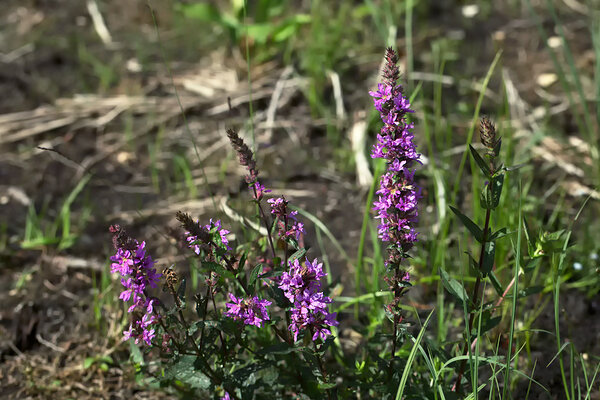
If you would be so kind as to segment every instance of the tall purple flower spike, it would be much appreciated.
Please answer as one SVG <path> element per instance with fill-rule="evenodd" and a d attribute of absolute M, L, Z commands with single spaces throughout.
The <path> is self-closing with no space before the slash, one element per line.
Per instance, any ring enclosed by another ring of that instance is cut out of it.
<path fill-rule="evenodd" d="M 381 176 L 377 192 L 378 198 L 373 204 L 379 220 L 378 235 L 384 242 L 388 242 L 386 264 L 391 275 L 385 279 L 394 294 L 394 299 L 387 307 L 388 312 L 393 315 L 394 330 L 402 319 L 398 305 L 400 297 L 409 285 L 410 275 L 401 265 L 402 261 L 408 258 L 408 252 L 417 240 L 417 233 L 414 227 L 418 220 L 418 201 L 421 197 L 421 189 L 415 184 L 413 167 L 419 162 L 420 156 L 413 141 L 414 137 L 412 131 L 415 126 L 407 121 L 407 114 L 414 112 L 410 107 L 410 102 L 403 94 L 403 87 L 397 83 L 399 78 L 398 57 L 394 50 L 387 48 L 385 58 L 386 62 L 383 73 L 383 82 L 378 84 L 378 90 L 369 92 L 374 100 L 374 106 L 379 111 L 383 124 L 371 154 L 371 158 L 382 158 L 386 160 L 387 166 L 385 173 Z"/>
<path fill-rule="evenodd" d="M 128 308 L 128 312 L 139 311 L 134 314 L 134 319 L 128 330 L 123 332 L 124 336 L 123 340 L 134 338 L 136 344 L 143 341 L 150 346 L 155 335 L 154 325 L 158 322 L 157 315 L 154 311 L 155 300 L 147 296 L 147 288 L 156 288 L 162 275 L 153 268 L 155 263 L 146 252 L 146 242 L 139 243 L 134 239 L 129 238 L 119 226 L 111 226 L 111 232 L 115 233 L 114 242 L 116 249 L 116 254 L 110 258 L 112 262 L 111 267 L 112 274 L 118 272 L 121 276 L 121 283 L 125 289 L 118 297 L 125 302 L 132 301 L 132 305 Z"/>
<path fill-rule="evenodd" d="M 289 262 L 289 270 L 283 273 L 278 287 L 283 290 L 284 294 L 293 304 L 290 315 L 291 321 L 289 328 L 296 341 L 300 332 L 305 329 L 311 332 L 313 341 L 320 337 L 324 341 L 331 333 L 329 327 L 338 325 L 335 313 L 329 313 L 328 306 L 333 301 L 321 292 L 320 279 L 326 275 L 322 267 L 322 263 L 318 263 L 316 259 L 311 263 L 307 258 L 303 265 L 296 259 Z"/>
<path fill-rule="evenodd" d="M 384 124 L 377 136 L 377 141 L 371 154 L 372 158 L 384 158 L 387 162 L 387 169 L 385 173 L 380 179 L 380 186 L 378 192 L 378 200 L 374 202 L 374 209 L 380 222 L 378 229 L 379 236 L 383 241 L 390 242 L 397 250 L 390 261 L 395 262 L 400 261 L 404 252 L 409 250 L 417 239 L 417 235 L 414 226 L 418 220 L 417 202 L 421 196 L 421 189 L 415 185 L 413 167 L 415 162 L 419 162 L 420 155 L 416 150 L 413 140 L 412 130 L 415 125 L 407 122 L 406 115 L 413 112 L 410 108 L 410 101 L 402 94 L 402 86 L 397 85 L 399 74 L 397 64 L 398 59 L 396 53 L 389 48 L 386 53 L 386 65 L 384 71 L 383 83 L 378 83 L 378 90 L 369 92 L 374 99 L 375 108 L 379 111 Z"/>

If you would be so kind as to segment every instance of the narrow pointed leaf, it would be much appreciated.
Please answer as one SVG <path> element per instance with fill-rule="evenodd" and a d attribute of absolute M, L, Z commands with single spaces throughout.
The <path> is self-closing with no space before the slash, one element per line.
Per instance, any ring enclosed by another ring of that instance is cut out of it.
<path fill-rule="evenodd" d="M 541 259 L 542 258 L 539 257 L 535 258 L 531 258 L 526 261 L 522 267 L 523 273 L 527 273 L 531 272 L 538 266 Z"/>
<path fill-rule="evenodd" d="M 483 249 L 484 253 L 483 254 L 482 271 L 483 277 L 487 276 L 492 269 L 494 264 L 495 250 L 495 244 L 492 240 L 484 243 Z"/>
<path fill-rule="evenodd" d="M 205 297 L 200 294 L 196 294 L 194 297 L 195 303 L 195 310 L 199 318 L 202 319 L 206 316 L 205 312 L 209 298 Z"/>
<path fill-rule="evenodd" d="M 216 273 L 224 278 L 235 279 L 235 275 L 226 269 L 220 264 L 215 262 L 209 261 L 204 261 L 206 262 L 202 262 L 202 267 L 207 268 L 208 270 Z"/>
<path fill-rule="evenodd" d="M 479 276 L 480 274 L 478 262 L 475 260 L 469 252 L 464 252 L 468 255 L 469 261 L 469 269 L 472 276 L 475 277 Z"/>
<path fill-rule="evenodd" d="M 502 143 L 502 139 L 500 138 L 499 138 L 493 150 L 495 157 L 498 157 L 500 153 Z"/>
<path fill-rule="evenodd" d="M 307 252 L 306 249 L 300 249 L 294 253 L 290 256 L 289 261 L 293 262 L 295 259 L 299 259 L 303 257 L 306 253 Z"/>
<path fill-rule="evenodd" d="M 485 160 L 481 157 L 477 151 L 473 146 L 469 144 L 469 148 L 472 156 L 475 161 L 485 176 L 489 179 L 491 179 L 491 173 L 490 169 Z"/>
<path fill-rule="evenodd" d="M 175 379 L 184 383 L 194 388 L 201 389 L 207 389 L 210 387 L 211 383 L 210 379 L 202 373 L 202 365 L 195 356 L 185 355 L 180 358 L 174 365 L 165 370 L 165 378 L 170 379 Z"/>
<path fill-rule="evenodd" d="M 504 289 L 503 289 L 501 284 L 494 272 L 495 271 L 490 271 L 488 275 L 489 278 L 492 285 L 499 296 L 503 296 L 504 292 Z"/>
<path fill-rule="evenodd" d="M 483 243 L 483 233 L 481 229 L 470 218 L 465 215 L 459 210 L 452 206 L 449 206 L 455 215 L 460 219 L 464 226 L 468 229 L 478 242 Z"/>
<path fill-rule="evenodd" d="M 254 287 L 254 284 L 259 276 L 263 269 L 263 265 L 261 264 L 257 264 L 253 269 L 250 274 L 249 281 L 249 287 L 252 288 Z"/>
<path fill-rule="evenodd" d="M 184 278 L 182 278 L 181 282 L 177 291 L 177 296 L 181 302 L 182 309 L 183 308 L 185 308 L 186 300 L 185 294 L 186 288 L 186 279 Z"/>
<path fill-rule="evenodd" d="M 492 208 L 496 208 L 499 204 L 500 199 L 502 191 L 504 179 L 505 174 L 502 172 L 497 174 L 493 177 L 489 186 L 491 191 Z"/>
<path fill-rule="evenodd" d="M 468 300 L 469 298 L 465 289 L 461 283 L 455 279 L 450 276 L 445 270 L 440 267 L 438 270 L 441 279 L 444 286 L 449 293 L 464 303 L 465 302 L 469 305 Z"/>
<path fill-rule="evenodd" d="M 507 230 L 507 228 L 501 228 L 495 232 L 490 236 L 490 240 L 493 241 L 497 239 L 501 238 L 508 235 L 512 233 Z"/>
<path fill-rule="evenodd" d="M 483 314 L 483 319 L 481 323 L 481 332 L 477 332 L 477 326 L 474 327 L 471 337 L 472 337 L 472 340 L 480 336 L 489 331 L 495 327 L 499 324 L 502 318 L 501 316 L 491 317 L 489 311 Z"/>

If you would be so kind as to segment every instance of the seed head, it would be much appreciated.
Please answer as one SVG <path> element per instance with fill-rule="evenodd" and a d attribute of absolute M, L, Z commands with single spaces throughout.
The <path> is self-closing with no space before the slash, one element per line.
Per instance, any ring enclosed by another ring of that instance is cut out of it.
<path fill-rule="evenodd" d="M 480 138 L 482 143 L 486 148 L 486 155 L 491 158 L 498 157 L 500 148 L 501 138 L 497 137 L 495 127 L 488 117 L 485 116 L 480 119 Z"/>
<path fill-rule="evenodd" d="M 240 164 L 248 169 L 249 174 L 246 178 L 248 183 L 252 183 L 256 181 L 258 177 L 258 170 L 256 166 L 256 162 L 252 151 L 244 142 L 236 130 L 230 128 L 226 130 L 226 132 L 228 137 L 234 150 L 237 152 Z"/>
<path fill-rule="evenodd" d="M 176 218 L 182 225 L 186 231 L 188 231 L 191 236 L 194 236 L 203 243 L 208 243 L 211 239 L 208 230 L 197 222 L 193 220 L 189 214 L 178 211 L 176 214 Z"/>

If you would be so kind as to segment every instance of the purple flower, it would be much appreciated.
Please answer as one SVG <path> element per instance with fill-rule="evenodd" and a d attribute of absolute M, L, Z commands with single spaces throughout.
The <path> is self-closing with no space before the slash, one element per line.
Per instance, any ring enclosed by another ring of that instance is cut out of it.
<path fill-rule="evenodd" d="M 225 392 L 225 396 L 222 397 L 221 400 L 231 400 L 231 398 L 228 392 Z"/>
<path fill-rule="evenodd" d="M 304 224 L 297 221 L 296 215 L 299 213 L 296 211 L 292 211 L 288 212 L 288 201 L 283 197 L 267 199 L 267 201 L 271 206 L 271 213 L 276 216 L 279 230 L 279 235 L 282 239 L 294 237 L 298 242 L 305 233 Z"/>
<path fill-rule="evenodd" d="M 326 275 L 322 268 L 322 263 L 318 263 L 316 258 L 311 265 L 307 258 L 302 266 L 297 259 L 289 262 L 289 270 L 283 273 L 278 287 L 283 290 L 286 297 L 293 303 L 295 302 L 297 296 L 304 296 L 312 294 L 320 288 L 320 279 Z"/>
<path fill-rule="evenodd" d="M 249 298 L 250 299 L 237 298 L 232 294 L 230 292 L 229 297 L 233 303 L 225 303 L 228 308 L 224 315 L 231 317 L 235 320 L 242 320 L 247 325 L 253 325 L 258 327 L 262 327 L 262 322 L 270 320 L 267 310 L 267 307 L 273 303 L 267 300 L 261 300 L 257 297 Z"/>
<path fill-rule="evenodd" d="M 162 275 L 153 268 L 155 263 L 146 252 L 146 242 L 139 244 L 137 240 L 127 237 L 124 231 L 119 226 L 112 226 L 111 230 L 115 235 L 114 242 L 117 247 L 115 255 L 111 257 L 111 272 L 121 274 L 121 283 L 125 289 L 118 297 L 125 302 L 133 301 L 127 312 L 131 313 L 138 308 L 141 312 L 141 317 L 137 315 L 127 331 L 123 331 L 124 339 L 134 338 L 136 344 L 143 340 L 147 345 L 151 345 L 152 340 L 155 336 L 155 330 L 151 327 L 158 322 L 157 317 L 154 313 L 155 300 L 147 297 L 147 288 L 156 288 Z"/>
<path fill-rule="evenodd" d="M 413 165 L 420 157 L 413 142 L 412 130 L 414 125 L 406 120 L 406 114 L 414 112 L 410 108 L 410 101 L 402 94 L 402 87 L 396 84 L 399 73 L 396 65 L 397 57 L 392 49 L 388 49 L 386 56 L 387 63 L 384 75 L 384 82 L 378 84 L 378 90 L 370 93 L 374 100 L 375 107 L 379 112 L 384 123 L 372 152 L 372 158 L 385 158 L 388 164 L 387 172 L 380 177 L 380 187 L 377 192 L 378 198 L 374 203 L 374 209 L 377 213 L 377 218 L 381 220 L 378 230 L 379 236 L 383 241 L 390 242 L 401 253 L 409 250 L 417 239 L 417 235 L 413 228 L 418 219 L 417 203 L 421 196 L 421 190 L 415 183 Z"/>
<path fill-rule="evenodd" d="M 387 162 L 386 172 L 381 176 L 377 192 L 378 198 L 373 204 L 373 210 L 377 213 L 376 218 L 380 220 L 378 235 L 384 242 L 388 242 L 386 264 L 391 272 L 391 276 L 385 278 L 394 295 L 394 300 L 386 307 L 394 316 L 394 330 L 401 319 L 398 305 L 400 297 L 409 285 L 410 275 L 401 266 L 402 261 L 408 257 L 407 253 L 418 239 L 414 227 L 418 220 L 418 201 L 421 196 L 421 190 L 414 181 L 414 164 L 419 162 L 420 156 L 413 142 L 414 137 L 412 133 L 414 125 L 407 121 L 407 114 L 414 112 L 410 107 L 410 102 L 403 94 L 402 86 L 397 84 L 399 73 L 397 65 L 398 57 L 391 48 L 386 50 L 386 65 L 384 69 L 383 83 L 378 83 L 378 90 L 369 93 L 374 99 L 374 106 L 379 112 L 384 124 L 379 133 L 371 154 L 372 158 L 384 158 Z"/>
<path fill-rule="evenodd" d="M 290 315 L 291 322 L 289 328 L 296 341 L 300 332 L 306 330 L 312 333 L 313 341 L 320 337 L 324 340 L 332 333 L 327 327 L 338 325 L 335 313 L 329 313 L 328 306 L 333 301 L 321 292 L 320 279 L 326 275 L 322 267 L 322 263 L 318 263 L 316 259 L 311 263 L 307 258 L 303 265 L 296 259 L 289 262 L 289 270 L 282 275 L 278 287 L 283 290 L 284 294 L 293 304 Z"/>
<path fill-rule="evenodd" d="M 222 229 L 221 220 L 217 220 L 215 221 L 211 218 L 208 224 L 203 227 L 210 233 L 211 237 L 218 247 L 223 247 L 227 250 L 231 250 L 227 236 L 231 232 L 223 228 Z M 197 235 L 192 235 L 190 232 L 186 232 L 186 240 L 188 243 L 188 247 L 192 248 L 196 254 L 200 254 L 201 250 L 200 246 L 201 242 Z"/>
<path fill-rule="evenodd" d="M 260 202 L 263 198 L 264 197 L 264 193 L 268 193 L 272 191 L 271 190 L 264 188 L 266 187 L 259 182 L 260 181 L 256 181 L 252 184 L 250 184 L 250 188 L 252 189 L 253 193 L 253 197 L 255 200 Z"/>
<path fill-rule="evenodd" d="M 152 315 L 144 314 L 141 319 L 137 319 L 133 321 L 130 325 L 128 330 L 123 332 L 123 341 L 133 338 L 138 345 L 140 341 L 144 341 L 148 346 L 152 346 L 152 339 L 156 336 L 155 329 L 151 327 L 158 322 L 156 316 Z"/>

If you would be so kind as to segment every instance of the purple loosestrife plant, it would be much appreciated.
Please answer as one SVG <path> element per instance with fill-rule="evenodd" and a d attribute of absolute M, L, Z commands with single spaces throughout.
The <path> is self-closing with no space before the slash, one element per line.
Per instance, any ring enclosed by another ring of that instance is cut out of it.
<path fill-rule="evenodd" d="M 336 314 L 328 312 L 328 304 L 332 303 L 332 299 L 322 294 L 321 289 L 320 279 L 327 274 L 323 272 L 322 263 L 318 263 L 316 259 L 311 263 L 307 258 L 302 266 L 297 258 L 289 262 L 289 270 L 283 273 L 279 285 L 285 296 L 293 305 L 291 312 L 291 323 L 288 328 L 294 337 L 294 341 L 298 341 L 298 336 L 301 331 L 307 330 L 311 333 L 313 342 L 319 338 L 324 340 L 332 333 L 327 327 L 337 326 Z"/>
<path fill-rule="evenodd" d="M 125 289 L 118 297 L 125 302 L 132 301 L 132 305 L 128 309 L 128 313 L 133 313 L 133 320 L 128 330 L 124 332 L 124 340 L 134 338 L 137 345 L 141 340 L 151 347 L 155 332 L 154 326 L 160 317 L 154 311 L 156 300 L 148 297 L 148 288 L 156 288 L 162 275 L 156 272 L 152 258 L 146 252 L 145 242 L 139 243 L 134 239 L 128 237 L 124 231 L 117 225 L 112 225 L 110 231 L 114 234 L 113 241 L 116 250 L 116 254 L 110 258 L 112 262 L 111 267 L 112 274 L 118 272 L 121 276 L 121 283 Z"/>
<path fill-rule="evenodd" d="M 399 78 L 398 57 L 395 51 L 388 47 L 385 57 L 385 65 L 383 73 L 383 82 L 378 84 L 378 90 L 370 93 L 374 100 L 374 104 L 384 124 L 377 136 L 377 141 L 371 154 L 372 158 L 384 158 L 387 163 L 386 172 L 381 176 L 378 192 L 378 200 L 374 202 L 374 209 L 380 222 L 378 229 L 379 236 L 383 241 L 388 243 L 386 265 L 390 274 L 386 279 L 395 297 L 386 308 L 394 323 L 394 333 L 392 349 L 392 358 L 395 352 L 397 328 L 402 319 L 398 305 L 401 296 L 409 284 L 410 276 L 401 263 L 409 257 L 407 253 L 418 239 L 414 227 L 418 219 L 417 203 L 421 195 L 421 191 L 414 181 L 414 164 L 419 161 L 420 154 L 416 150 L 413 140 L 412 128 L 415 126 L 407 121 L 407 114 L 412 113 L 409 101 L 403 94 L 403 87 L 397 83 Z"/>
<path fill-rule="evenodd" d="M 289 211 L 287 206 L 289 203 L 283 195 L 282 197 L 269 199 L 267 201 L 271 206 L 271 213 L 277 217 L 278 232 L 279 236 L 283 241 L 289 238 L 293 238 L 298 242 L 305 233 L 304 224 L 297 221 L 297 211 Z"/>
<path fill-rule="evenodd" d="M 267 300 L 261 300 L 256 296 L 248 299 L 238 298 L 230 293 L 229 297 L 233 303 L 225 303 L 228 309 L 224 314 L 236 320 L 242 320 L 247 325 L 253 325 L 258 327 L 262 327 L 263 322 L 270 320 L 267 310 L 267 307 L 273 303 Z"/>
<path fill-rule="evenodd" d="M 276 249 L 271 233 L 273 225 L 269 220 L 262 207 L 262 201 L 265 193 L 269 192 L 258 180 L 258 172 L 253 153 L 243 141 L 235 130 L 229 129 L 227 133 L 233 148 L 238 154 L 240 164 L 246 167 L 248 171 L 246 178 L 257 206 L 259 219 L 262 220 L 267 231 L 267 238 L 271 250 L 274 272 L 281 272 L 280 267 L 289 265 L 290 269 L 282 275 L 280 282 L 284 287 L 279 287 L 292 303 L 292 309 L 286 312 L 286 317 L 288 328 L 296 341 L 301 330 L 307 330 L 311 333 L 315 350 L 317 351 L 316 339 L 320 337 L 324 341 L 331 333 L 328 327 L 338 325 L 334 315 L 328 312 L 327 305 L 333 301 L 321 293 L 319 278 L 323 276 L 322 265 L 315 261 L 311 264 L 307 259 L 305 264 L 302 268 L 297 259 L 288 263 L 288 250 L 290 246 L 296 250 L 307 252 L 302 248 L 303 238 L 305 232 L 304 225 L 297 220 L 298 211 L 289 211 L 288 202 L 284 196 L 267 200 L 271 207 L 271 214 L 276 217 L 274 223 L 277 224 L 279 240 L 283 243 L 283 260 L 276 255 Z M 323 378 L 327 381 L 327 374 L 320 355 L 317 353 L 318 366 Z M 290 339 L 283 335 L 272 325 L 278 336 L 289 343 Z M 331 392 L 327 390 L 327 395 L 331 399 Z M 292 301 L 289 296 L 294 296 Z M 296 359 L 293 355 L 294 364 Z"/>
<path fill-rule="evenodd" d="M 204 226 L 204 230 L 210 234 L 217 234 L 218 239 L 216 241 L 212 241 L 219 247 L 221 247 L 227 250 L 231 250 L 227 236 L 231 232 L 223 228 L 220 220 L 213 221 L 212 217 L 208 224 Z M 196 254 L 199 255 L 201 250 L 199 243 L 202 243 L 202 239 L 192 233 L 188 231 L 186 234 L 186 240 L 190 248 L 193 248 Z"/>
<path fill-rule="evenodd" d="M 215 250 L 215 254 L 210 254 L 209 258 L 213 258 L 218 262 L 220 257 L 224 263 L 232 270 L 235 268 L 230 258 L 228 258 L 226 253 L 232 250 L 226 235 L 231 232 L 223 228 L 220 220 L 214 221 L 211 218 L 209 224 L 201 226 L 199 222 L 188 221 L 189 229 L 186 233 L 186 241 L 191 249 L 192 248 L 197 255 L 201 255 L 201 247 L 206 246 L 210 250 L 211 248 Z M 262 327 L 262 322 L 270 320 L 267 309 L 271 302 L 267 300 L 262 300 L 255 296 L 247 298 L 237 297 L 233 294 L 229 292 L 228 296 L 232 303 L 226 303 L 228 310 L 223 314 L 237 321 L 242 321 L 246 325 L 253 325 L 258 327 Z M 214 296 L 214 290 L 209 290 L 215 288 L 215 275 L 214 271 L 206 282 L 209 289 L 208 294 Z M 190 219 L 188 216 L 178 217 L 181 220 Z"/>
<path fill-rule="evenodd" d="M 127 237 L 119 228 L 114 228 L 117 253 L 113 258 L 113 271 L 121 273 L 125 289 L 120 298 L 134 302 L 130 309 L 136 318 L 123 337 L 142 341 L 161 353 L 164 373 L 160 380 L 191 393 L 198 389 L 199 398 L 206 398 L 208 393 L 218 393 L 232 399 L 251 398 L 254 391 L 263 397 L 284 398 L 305 394 L 311 398 L 334 397 L 332 387 L 338 384 L 329 381 L 324 356 L 331 343 L 331 327 L 338 325 L 336 314 L 328 311 L 333 300 L 324 294 L 320 281 L 325 275 L 322 262 L 306 260 L 303 245 L 304 226 L 297 218 L 298 212 L 290 209 L 284 196 L 266 200 L 265 195 L 270 192 L 259 181 L 254 155 L 234 130 L 228 130 L 228 136 L 243 166 L 247 168 L 246 180 L 259 217 L 266 229 L 266 238 L 258 236 L 247 243 L 230 243 L 227 230 L 219 219 L 211 219 L 207 225 L 180 211 L 175 215 L 185 231 L 182 242 L 199 262 L 192 264 L 205 274 L 205 292 L 194 294 L 196 321 L 191 319 L 187 308 L 185 279 L 171 267 L 163 269 L 164 290 L 173 296 L 166 304 L 148 294 L 148 289 L 156 288 L 161 277 L 154 268 L 154 262 L 147 253 L 145 245 Z M 322 386 L 304 383 L 317 380 Z M 267 200 L 271 212 L 264 212 Z"/>

